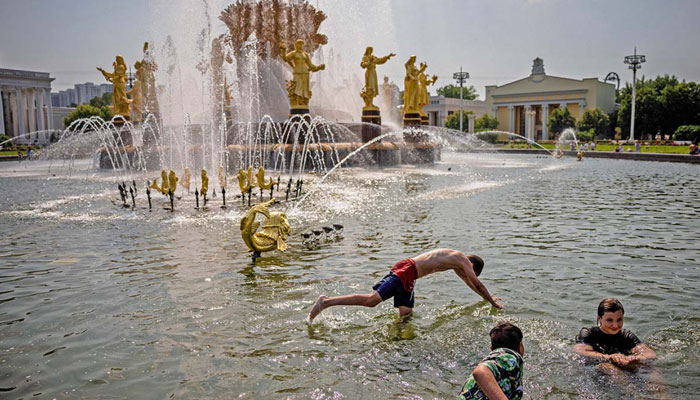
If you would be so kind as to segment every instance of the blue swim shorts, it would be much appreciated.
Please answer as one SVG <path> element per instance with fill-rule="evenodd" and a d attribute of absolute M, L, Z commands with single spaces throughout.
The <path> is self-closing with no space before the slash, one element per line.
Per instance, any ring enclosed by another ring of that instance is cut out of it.
<path fill-rule="evenodd" d="M 401 306 L 412 308 L 414 307 L 414 291 L 410 292 L 406 291 L 399 277 L 392 273 L 390 273 L 373 286 L 373 290 L 377 291 L 382 299 L 383 302 L 389 298 L 394 297 L 394 307 L 397 308 Z"/>

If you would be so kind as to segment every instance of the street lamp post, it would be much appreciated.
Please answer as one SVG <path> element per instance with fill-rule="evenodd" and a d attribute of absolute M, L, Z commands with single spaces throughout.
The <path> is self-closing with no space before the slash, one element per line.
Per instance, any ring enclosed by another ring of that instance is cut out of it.
<path fill-rule="evenodd" d="M 463 85 L 465 81 L 469 78 L 469 72 L 462 72 L 462 68 L 460 65 L 460 71 L 453 74 L 453 79 L 456 79 L 460 86 L 460 109 L 459 122 L 460 132 L 463 132 Z"/>
<path fill-rule="evenodd" d="M 624 59 L 624 63 L 629 65 L 629 69 L 633 70 L 632 97 L 631 123 L 630 132 L 630 136 L 629 140 L 630 142 L 634 141 L 634 130 L 635 116 L 636 94 L 636 71 L 641 68 L 641 64 L 646 61 L 644 55 L 637 55 L 635 46 L 634 55 L 626 56 Z"/>

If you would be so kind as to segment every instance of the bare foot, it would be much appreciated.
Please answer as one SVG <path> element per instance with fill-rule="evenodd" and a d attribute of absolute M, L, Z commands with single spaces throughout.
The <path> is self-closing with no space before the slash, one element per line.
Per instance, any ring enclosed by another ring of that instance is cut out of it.
<path fill-rule="evenodd" d="M 309 314 L 307 319 L 307 323 L 310 324 L 317 315 L 324 309 L 324 305 L 323 304 L 327 297 L 322 295 L 318 297 L 318 298 L 314 304 Z"/>

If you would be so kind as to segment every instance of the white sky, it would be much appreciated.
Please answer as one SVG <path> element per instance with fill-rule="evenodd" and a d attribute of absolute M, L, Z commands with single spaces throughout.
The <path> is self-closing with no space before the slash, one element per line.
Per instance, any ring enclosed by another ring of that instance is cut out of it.
<path fill-rule="evenodd" d="M 411 53 L 429 64 L 428 72 L 439 76 L 438 87 L 455 81 L 450 78 L 461 66 L 472 75 L 467 84 L 474 85 L 483 100 L 485 85 L 503 84 L 529 75 L 534 57 L 543 57 L 547 74 L 573 78 L 602 77 L 614 70 L 625 80 L 631 80 L 631 73 L 621 61 L 637 46 L 638 52 L 648 58 L 640 72 L 650 78 L 660 74 L 674 74 L 681 79 L 700 81 L 700 22 L 700 1 L 694 0 L 418 0 L 311 0 L 311 4 L 320 6 L 329 16 L 319 30 L 329 36 L 329 46 L 342 53 L 347 49 L 344 60 L 357 65 L 358 74 L 362 74 L 356 52 L 367 45 L 373 45 L 378 56 L 393 51 L 399 55 L 377 70 L 379 75 L 387 75 L 402 87 L 404 63 Z M 111 2 L 100 0 L 0 0 L 0 68 L 22 69 L 49 72 L 56 78 L 52 86 L 55 91 L 88 81 L 101 84 L 103 80 L 95 66 L 110 67 L 115 55 L 122 54 L 130 65 L 141 57 L 141 44 L 152 37 L 152 32 L 187 23 L 191 6 L 204 4 L 217 15 L 230 0 L 190 0 L 185 7 L 163 14 L 163 8 L 175 3 L 162 1 L 126 0 Z M 213 29 L 222 29 L 219 22 Z"/>

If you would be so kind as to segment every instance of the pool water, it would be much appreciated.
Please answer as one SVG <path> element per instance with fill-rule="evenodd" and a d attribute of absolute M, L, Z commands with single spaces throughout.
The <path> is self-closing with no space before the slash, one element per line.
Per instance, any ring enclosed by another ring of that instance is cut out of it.
<path fill-rule="evenodd" d="M 46 162 L 0 162 L 0 398 L 148 398 L 431 399 L 454 398 L 476 364 L 489 352 L 488 332 L 498 321 L 509 320 L 524 330 L 526 399 L 695 398 L 700 388 L 700 368 L 694 360 L 700 348 L 700 200 L 696 181 L 700 167 L 694 165 L 595 159 L 573 160 L 524 155 L 444 153 L 442 162 L 431 165 L 375 169 L 339 169 L 318 187 L 304 183 L 313 192 L 300 207 L 277 205 L 273 210 L 286 210 L 292 229 L 287 253 L 265 253 L 254 265 L 240 236 L 239 221 L 245 211 L 232 196 L 223 210 L 220 197 L 210 199 L 208 211 L 194 210 L 194 196 L 184 194 L 172 213 L 165 198 L 154 194 L 154 209 L 149 213 L 143 191 L 139 189 L 136 210 L 121 208 L 113 172 L 90 170 L 87 161 L 68 170 Z M 481 281 L 504 302 L 505 310 L 494 310 L 451 272 L 433 274 L 417 282 L 415 316 L 400 322 L 390 300 L 374 308 L 334 307 L 324 311 L 310 327 L 304 321 L 316 297 L 368 292 L 397 260 L 443 246 L 481 255 L 486 263 Z M 579 328 L 594 325 L 597 304 L 605 297 L 618 297 L 626 308 L 625 326 L 655 350 L 659 358 L 652 364 L 665 381 L 660 393 L 649 387 L 643 371 L 617 384 L 571 352 Z M 325 238 L 313 246 L 303 245 L 300 233 L 335 223 L 344 225 L 342 236 Z M 132 177 L 141 183 L 154 173 Z"/>

